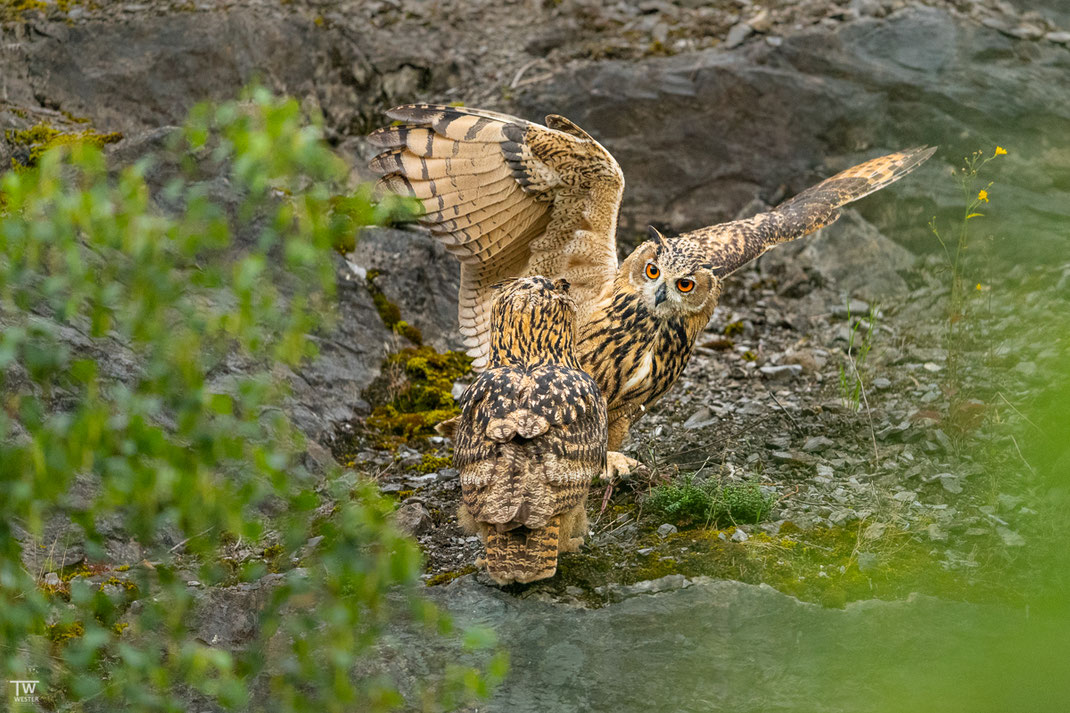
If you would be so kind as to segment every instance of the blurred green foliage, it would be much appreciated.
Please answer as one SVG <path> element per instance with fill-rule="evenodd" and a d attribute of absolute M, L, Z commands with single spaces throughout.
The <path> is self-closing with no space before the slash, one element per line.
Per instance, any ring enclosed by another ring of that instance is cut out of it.
<path fill-rule="evenodd" d="M 334 285 L 333 248 L 350 242 L 361 225 L 385 220 L 406 204 L 373 205 L 366 190 L 345 190 L 346 165 L 325 146 L 319 124 L 305 120 L 297 103 L 254 88 L 239 102 L 198 106 L 167 152 L 116 172 L 109 171 L 100 147 L 85 142 L 46 151 L 32 169 L 4 174 L 0 183 L 0 588 L 0 678 L 40 680 L 41 706 L 51 709 L 181 711 L 189 700 L 276 711 L 381 711 L 403 704 L 396 682 L 376 666 L 384 624 L 407 620 L 419 631 L 448 633 L 450 622 L 414 593 L 420 570 L 419 551 L 390 522 L 391 505 L 348 471 L 310 472 L 303 463 L 303 438 L 279 408 L 287 389 L 280 375 L 316 353 L 308 336 L 330 315 Z M 494 642 L 477 630 L 440 641 L 464 650 L 434 686 L 406 692 L 409 708 L 445 709 L 485 693 L 504 674 L 504 658 L 486 651 Z M 252 641 L 230 652 L 194 637 L 191 626 L 209 602 L 186 582 L 192 576 L 208 587 L 258 582 L 266 594 Z M 242 542 L 275 542 L 269 549 L 284 571 L 267 579 L 267 565 L 252 559 L 235 572 L 222 565 L 224 548 Z M 83 543 L 87 561 L 70 571 L 25 549 L 55 550 L 56 523 L 66 539 Z M 104 522 L 146 548 L 142 562 L 111 560 Z M 164 183 L 154 196 L 148 179 Z"/>

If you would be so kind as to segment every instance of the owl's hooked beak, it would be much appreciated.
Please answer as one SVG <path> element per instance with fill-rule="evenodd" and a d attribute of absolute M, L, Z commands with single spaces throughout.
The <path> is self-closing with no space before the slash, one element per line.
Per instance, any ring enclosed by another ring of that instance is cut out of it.
<path fill-rule="evenodd" d="M 666 284 L 663 282 L 658 288 L 655 294 L 655 307 L 659 305 L 666 300 L 667 296 L 667 291 Z"/>

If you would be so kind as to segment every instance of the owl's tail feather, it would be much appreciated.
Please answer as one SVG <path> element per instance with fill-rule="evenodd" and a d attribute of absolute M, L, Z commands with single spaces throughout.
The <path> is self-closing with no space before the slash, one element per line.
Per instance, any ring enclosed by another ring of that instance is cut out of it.
<path fill-rule="evenodd" d="M 561 527 L 563 515 L 559 514 L 551 518 L 544 527 L 536 530 L 521 527 L 502 532 L 491 529 L 486 533 L 486 565 L 488 574 L 497 584 L 526 583 L 552 577 L 556 571 Z"/>

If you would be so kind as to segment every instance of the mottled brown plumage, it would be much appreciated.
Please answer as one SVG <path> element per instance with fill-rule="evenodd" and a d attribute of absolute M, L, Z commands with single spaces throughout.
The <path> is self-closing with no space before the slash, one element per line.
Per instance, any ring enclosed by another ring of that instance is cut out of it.
<path fill-rule="evenodd" d="M 554 575 L 559 551 L 578 550 L 586 528 L 585 503 L 592 478 L 604 472 L 606 460 L 607 418 L 605 402 L 594 380 L 582 370 L 575 356 L 575 306 L 564 280 L 553 283 L 541 276 L 517 280 L 500 287 L 492 305 L 489 365 L 460 398 L 461 412 L 454 428 L 454 464 L 460 474 L 462 501 L 458 515 L 462 525 L 483 537 L 487 552 L 485 562 L 489 573 L 498 583 L 529 582 Z"/>
<path fill-rule="evenodd" d="M 421 198 L 427 212 L 421 221 L 462 262 L 459 314 L 461 332 L 478 369 L 486 364 L 494 331 L 489 324 L 491 285 L 503 279 L 534 275 L 568 279 L 578 304 L 578 360 L 596 380 L 609 405 L 610 475 L 635 463 L 617 453 L 631 423 L 671 387 L 686 365 L 698 334 L 704 329 L 718 301 L 723 278 L 777 244 L 799 238 L 835 221 L 840 207 L 898 180 L 929 158 L 936 149 L 917 148 L 873 159 L 832 177 L 763 214 L 666 239 L 656 233 L 617 266 L 615 233 L 624 180 L 616 161 L 601 145 L 565 118 L 550 115 L 546 127 L 494 112 L 429 105 L 411 105 L 392 110 L 388 115 L 403 123 L 374 132 L 370 141 L 385 150 L 372 163 L 386 188 Z"/>

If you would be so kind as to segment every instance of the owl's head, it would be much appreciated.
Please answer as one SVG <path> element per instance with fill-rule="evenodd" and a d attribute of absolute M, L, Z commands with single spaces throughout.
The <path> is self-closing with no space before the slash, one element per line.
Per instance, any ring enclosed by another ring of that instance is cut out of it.
<path fill-rule="evenodd" d="M 622 272 L 630 287 L 654 316 L 664 318 L 697 315 L 709 316 L 721 291 L 721 280 L 714 274 L 712 266 L 698 244 L 688 239 L 668 239 L 651 226 L 649 230 L 651 239 L 640 245 L 627 259 L 622 267 Z"/>
<path fill-rule="evenodd" d="M 491 363 L 498 364 L 572 363 L 576 310 L 575 300 L 569 295 L 569 283 L 563 279 L 555 281 L 539 276 L 522 278 L 493 285 L 496 292 L 493 303 L 491 325 Z"/>

